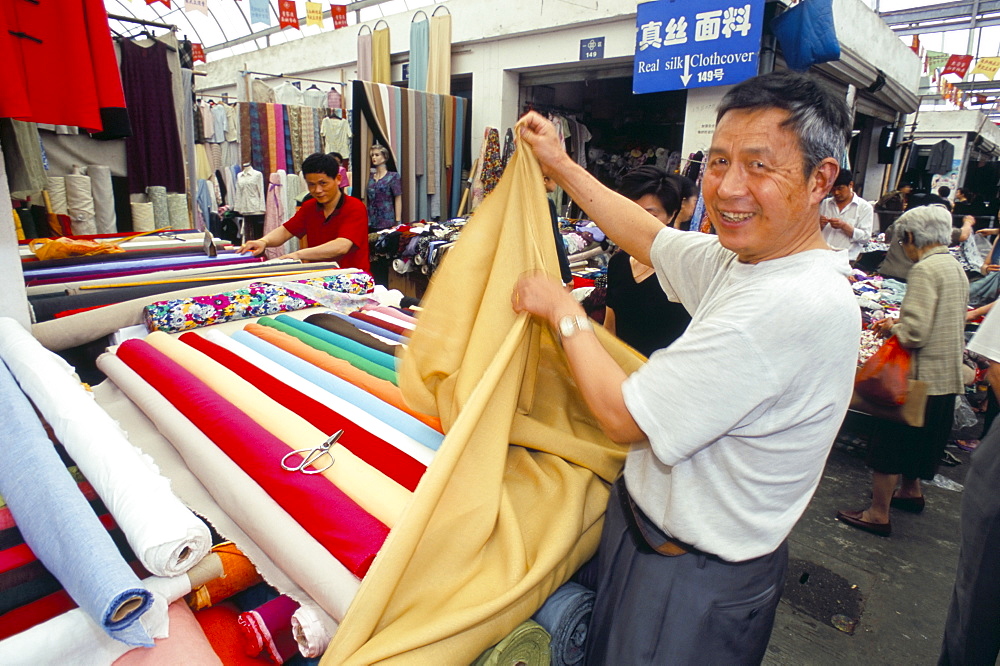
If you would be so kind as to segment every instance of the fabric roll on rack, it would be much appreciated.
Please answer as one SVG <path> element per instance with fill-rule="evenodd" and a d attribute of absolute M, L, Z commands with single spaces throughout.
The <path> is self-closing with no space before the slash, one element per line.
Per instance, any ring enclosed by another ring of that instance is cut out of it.
<path fill-rule="evenodd" d="M 286 444 L 290 451 L 310 449 L 320 446 L 336 429 L 332 424 L 321 430 L 313 426 L 295 412 L 282 406 L 235 373 L 195 349 L 164 333 L 156 332 L 146 337 L 144 342 L 173 360 L 191 373 L 223 399 Z M 336 443 L 329 447 L 329 453 L 335 462 L 328 466 L 322 460 L 314 465 L 318 469 L 327 468 L 317 474 L 335 485 L 363 509 L 390 528 L 395 524 L 412 496 L 404 487 L 359 458 L 342 444 Z"/>
<path fill-rule="evenodd" d="M 283 323 L 364 359 L 394 372 L 396 368 L 394 355 L 372 349 L 347 337 L 331 332 L 321 327 L 284 315 L 278 315 L 273 321 Z"/>
<path fill-rule="evenodd" d="M 212 390 L 189 371 L 144 341 L 127 339 L 117 350 L 117 356 L 173 404 L 266 491 L 290 515 L 357 577 L 363 577 L 388 534 L 388 528 L 361 508 L 325 477 L 290 472 L 282 468 L 280 462 L 289 452 L 288 446 Z M 291 456 L 289 464 L 293 466 L 301 463 L 301 456 Z"/>
<path fill-rule="evenodd" d="M 71 227 L 74 235 L 92 235 L 97 233 L 95 210 L 90 177 L 79 174 L 71 174 L 64 177 L 66 189 L 67 211 L 72 220 Z"/>
<path fill-rule="evenodd" d="M 0 662 L 7 666 L 36 666 L 40 664 L 72 664 L 76 666 L 106 666 L 134 647 L 112 638 L 99 629 L 80 607 L 66 612 L 0 642 Z M 152 594 L 153 600 L 151 608 L 139 620 L 145 631 L 153 638 L 164 638 L 169 632 L 168 605 L 180 598 L 191 589 L 186 575 L 172 577 L 149 577 L 141 580 L 142 586 Z"/>
<path fill-rule="evenodd" d="M 97 234 L 109 234 L 117 231 L 117 219 L 116 215 L 112 176 L 110 167 L 103 165 L 87 165 L 86 171 L 89 176 L 94 207 L 96 230 Z"/>
<path fill-rule="evenodd" d="M 52 212 L 58 215 L 68 215 L 68 210 L 65 177 L 59 176 L 47 176 L 47 189 L 49 196 Z"/>
<path fill-rule="evenodd" d="M 392 423 L 401 430 L 431 449 L 438 450 L 443 437 L 440 420 L 435 417 L 417 412 L 407 405 L 398 388 L 390 382 L 373 377 L 343 361 L 332 357 L 311 347 L 295 337 L 272 328 L 255 324 L 248 324 L 243 330 L 233 334 L 233 338 L 287 367 L 304 377 L 356 405 L 372 412 L 387 423 Z"/>
<path fill-rule="evenodd" d="M 146 193 L 150 203 L 152 204 L 154 221 L 155 228 L 165 228 L 170 226 L 170 222 L 169 207 L 167 201 L 167 193 L 166 186 L 147 186 Z"/>
<path fill-rule="evenodd" d="M 153 644 L 150 636 L 138 620 L 152 605 L 152 597 L 121 557 L 116 547 L 82 495 L 52 446 L 30 403 L 6 365 L 0 363 L 0 402 L 5 408 L 5 429 L 0 444 L 0 490 L 27 544 L 47 569 L 53 573 L 79 607 L 110 636 L 129 645 L 148 646 Z"/>
<path fill-rule="evenodd" d="M 286 323 L 277 321 L 269 317 L 262 317 L 257 321 L 257 325 L 270 327 L 297 338 L 308 345 L 333 357 L 347 362 L 354 367 L 374 377 L 399 385 L 396 371 L 373 362 L 301 330 Z"/>
<path fill-rule="evenodd" d="M 358 577 L 343 564 L 232 458 L 164 396 L 112 352 L 98 358 L 98 366 L 111 380 L 98 386 L 95 392 L 102 405 L 143 437 L 144 449 L 169 471 L 179 492 L 200 513 L 234 539 L 237 544 L 254 562 L 254 566 L 280 592 L 299 598 L 304 592 L 332 617 L 343 618 L 360 585 Z M 203 576 L 195 580 L 196 572 L 193 568 L 189 573 L 193 582 L 204 583 Z M 302 495 L 305 502 L 318 501 Z"/>
<path fill-rule="evenodd" d="M 549 658 L 550 638 L 547 632 L 537 623 L 531 620 L 527 620 L 516 627 L 512 632 L 496 645 L 486 650 L 473 662 L 472 666 L 504 666 L 508 664 L 524 664 L 528 666 L 546 666 L 550 663 Z"/>
<path fill-rule="evenodd" d="M 186 333 L 179 337 L 181 341 L 193 347 L 232 371 L 279 404 L 298 414 L 314 427 L 328 431 L 341 428 L 344 432 L 340 442 L 363 461 L 382 472 L 408 490 L 414 491 L 427 467 L 391 444 L 335 410 L 292 387 L 229 350 L 194 333 Z"/>
<path fill-rule="evenodd" d="M 192 227 L 190 220 L 187 195 L 178 193 L 167 194 L 167 206 L 168 210 L 169 226 L 175 229 L 186 229 Z"/>
<path fill-rule="evenodd" d="M 349 314 L 350 317 L 369 324 L 405 338 L 412 332 L 412 328 L 405 326 L 402 322 L 390 321 L 391 318 L 376 312 L 356 311 Z"/>
<path fill-rule="evenodd" d="M 532 618 L 551 635 L 551 665 L 556 666 L 570 666 L 582 663 L 585 657 L 585 645 L 594 604 L 595 593 L 584 586 L 571 581 L 559 587 L 545 602 Z"/>
<path fill-rule="evenodd" d="M 95 489 L 125 534 L 133 550 L 148 571 L 156 575 L 173 576 L 188 570 L 207 553 L 212 543 L 208 527 L 187 509 L 170 490 L 170 483 L 149 460 L 133 447 L 120 427 L 95 403 L 90 395 L 72 376 L 72 368 L 56 355 L 46 350 L 12 318 L 0 318 L 0 355 L 10 368 L 18 383 L 53 429 L 59 440 Z"/>
<path fill-rule="evenodd" d="M 131 202 L 131 209 L 133 226 L 133 230 L 137 232 L 152 231 L 157 228 L 155 222 L 153 204 L 149 202 Z"/>
<path fill-rule="evenodd" d="M 296 654 L 298 646 L 292 632 L 291 617 L 300 604 L 283 595 L 267 602 L 254 610 L 241 613 L 238 619 L 243 635 L 246 654 L 253 656 L 262 655 L 277 664 L 282 664 Z"/>
<path fill-rule="evenodd" d="M 299 651 L 304 657 L 311 658 L 321 657 L 337 629 L 339 624 L 315 605 L 310 603 L 303 603 L 294 612 L 291 619 L 291 625 L 293 636 L 298 646 Z"/>

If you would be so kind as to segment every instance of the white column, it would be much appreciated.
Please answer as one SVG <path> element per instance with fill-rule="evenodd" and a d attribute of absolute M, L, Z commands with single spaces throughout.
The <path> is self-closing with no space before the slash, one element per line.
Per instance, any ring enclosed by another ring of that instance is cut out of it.
<path fill-rule="evenodd" d="M 0 203 L 0 241 L 0 316 L 12 317 L 30 331 L 30 318 L 22 271 L 12 210 L 8 204 L 10 197 L 4 160 L 0 150 Z"/>

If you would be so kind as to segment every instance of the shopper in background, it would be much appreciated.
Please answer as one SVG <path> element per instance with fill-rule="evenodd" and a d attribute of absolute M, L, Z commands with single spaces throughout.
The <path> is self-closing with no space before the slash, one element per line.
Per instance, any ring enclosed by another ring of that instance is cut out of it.
<path fill-rule="evenodd" d="M 903 238 L 894 221 L 885 231 L 885 240 L 888 246 L 885 257 L 877 270 L 880 275 L 903 282 L 907 282 L 909 273 L 914 263 L 899 241 Z M 975 220 L 970 214 L 963 217 L 963 227 L 951 228 L 950 235 L 950 244 L 954 245 L 966 241 L 973 232 Z M 944 210 L 940 205 L 931 205 Z"/>
<path fill-rule="evenodd" d="M 303 203 L 292 218 L 260 239 L 246 241 L 237 252 L 241 254 L 247 251 L 258 257 L 267 247 L 278 247 L 293 237 L 306 238 L 310 246 L 280 257 L 311 261 L 337 261 L 342 268 L 354 267 L 367 271 L 369 267 L 367 213 L 361 201 L 342 192 L 339 186 L 339 161 L 327 154 L 315 153 L 303 160 L 302 172 L 312 199 Z"/>
<path fill-rule="evenodd" d="M 691 316 L 682 304 L 669 299 L 660 285 L 653 268 L 640 262 L 623 250 L 619 250 L 610 259 L 607 270 L 607 296 L 604 326 L 642 354 L 649 357 L 654 351 L 668 346 L 684 332 L 691 320 Z M 687 198 L 682 177 L 671 175 L 659 167 L 650 165 L 638 167 L 625 175 L 618 190 L 620 194 L 635 202 L 665 225 L 680 229 L 678 221 Z"/>
<path fill-rule="evenodd" d="M 870 240 L 874 222 L 874 213 L 872 205 L 856 194 L 854 190 L 853 176 L 849 170 L 841 169 L 829 197 L 820 204 L 820 221 L 824 238 L 832 249 L 847 252 L 848 260 L 852 262 L 857 259 L 863 246 Z"/>
<path fill-rule="evenodd" d="M 551 122 L 532 112 L 523 119 L 522 138 L 531 145 L 543 168 L 621 248 L 654 270 L 666 294 L 688 307 L 693 319 L 683 335 L 628 377 L 603 348 L 579 305 L 554 279 L 538 274 L 521 278 L 512 295 L 513 309 L 540 317 L 558 332 L 571 371 L 585 401 L 610 439 L 632 444 L 622 477 L 612 488 L 598 554 L 581 577 L 595 580 L 596 598 L 587 644 L 588 664 L 757 663 L 764 657 L 787 567 L 787 536 L 812 497 L 852 393 L 861 315 L 846 277 L 847 265 L 830 251 L 820 231 L 818 206 L 833 185 L 850 129 L 847 106 L 806 75 L 786 71 L 755 77 L 733 87 L 722 100 L 702 185 L 705 204 L 717 236 L 672 230 L 635 203 L 607 189 L 566 154 Z M 796 301 L 796 317 L 787 317 L 789 283 L 810 296 Z"/>
<path fill-rule="evenodd" d="M 924 427 L 918 428 L 894 421 L 876 419 L 869 446 L 867 463 L 873 470 L 871 505 L 863 510 L 838 511 L 837 518 L 848 525 L 882 536 L 891 535 L 890 507 L 919 514 L 925 503 L 919 479 L 932 480 L 944 452 L 953 421 L 956 396 L 964 391 L 961 371 L 964 346 L 964 326 L 969 287 L 962 267 L 946 248 L 951 237 L 951 215 L 944 207 L 934 205 L 913 208 L 902 215 L 893 226 L 899 243 L 914 264 L 909 273 L 907 290 L 900 307 L 898 319 L 887 318 L 873 323 L 872 327 L 887 336 L 895 335 L 901 346 L 911 351 L 912 378 L 928 383 Z"/>
<path fill-rule="evenodd" d="M 952 599 L 946 622 L 941 655 L 938 663 L 943 666 L 962 666 L 976 664 L 995 664 L 1000 650 L 1000 559 L 1000 497 L 997 491 L 1000 486 L 1000 426 L 995 422 L 972 455 L 970 466 L 964 481 L 961 504 L 961 539 L 957 572 Z M 994 399 L 1000 399 L 1000 314 L 988 316 L 968 345 L 968 349 L 986 358 L 990 363 L 987 375 Z"/>

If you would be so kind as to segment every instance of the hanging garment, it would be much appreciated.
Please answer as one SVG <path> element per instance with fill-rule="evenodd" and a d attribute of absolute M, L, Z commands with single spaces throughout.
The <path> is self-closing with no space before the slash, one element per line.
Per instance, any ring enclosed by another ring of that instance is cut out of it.
<path fill-rule="evenodd" d="M 303 92 L 303 102 L 305 106 L 321 109 L 327 106 L 327 94 L 322 92 L 317 86 L 312 86 Z"/>
<path fill-rule="evenodd" d="M 358 80 L 368 82 L 372 81 L 373 65 L 373 55 L 372 32 L 370 31 L 358 34 L 358 58 L 357 62 L 358 70 Z"/>
<path fill-rule="evenodd" d="M 525 271 L 541 269 L 556 279 L 558 268 L 540 169 L 527 146 L 520 146 L 498 188 L 469 222 L 423 298 L 419 323 L 399 366 L 403 394 L 415 409 L 439 413 L 448 436 L 423 478 L 404 519 L 395 528 L 324 656 L 324 664 L 372 664 L 384 659 L 399 663 L 469 663 L 527 619 L 597 549 L 609 485 L 623 465 L 626 448 L 608 440 L 584 405 L 569 375 L 561 348 L 547 326 L 525 314 L 515 314 L 509 304 L 514 284 Z M 598 326 L 596 335 L 627 374 L 641 366 L 641 359 Z"/>
<path fill-rule="evenodd" d="M 234 206 L 237 211 L 244 214 L 263 214 L 266 208 L 263 181 L 263 173 L 249 166 L 238 174 L 234 199 Z"/>
<path fill-rule="evenodd" d="M 36 124 L 31 122 L 23 122 L 0 117 L 0 147 L 2 147 L 8 183 L 11 193 L 21 193 L 36 192 L 46 187 L 46 175 L 42 159 L 41 144 Z"/>
<path fill-rule="evenodd" d="M 304 101 L 302 92 L 291 82 L 286 81 L 274 88 L 274 102 L 278 104 L 289 105 L 295 105 L 302 106 Z"/>
<path fill-rule="evenodd" d="M 926 168 L 927 172 L 931 174 L 942 174 L 949 173 L 953 168 L 954 147 L 952 143 L 946 140 L 941 140 L 933 145 L 929 156 Z"/>
<path fill-rule="evenodd" d="M 372 74 L 371 81 L 388 85 L 393 83 L 391 74 L 390 53 L 390 32 L 388 27 L 374 30 L 371 37 Z"/>
<path fill-rule="evenodd" d="M 65 0 L 58 2 L 32 2 L 5 0 L 0 5 L 0 88 L 0 117 L 62 125 L 80 126 L 96 132 L 104 131 L 99 138 L 121 138 L 129 135 L 129 114 L 125 111 L 126 101 L 108 25 L 107 11 L 102 0 Z"/>
<path fill-rule="evenodd" d="M 427 91 L 433 93 L 451 95 L 451 15 L 447 12 L 443 14 L 433 15 L 430 20 L 429 31 L 429 53 L 428 60 Z"/>
<path fill-rule="evenodd" d="M 376 179 L 373 173 L 369 178 L 367 189 L 368 226 L 370 232 L 394 227 L 398 222 L 394 198 L 402 194 L 402 182 L 399 172 L 388 171 L 381 179 Z"/>
<path fill-rule="evenodd" d="M 410 26 L 410 42 L 409 89 L 419 91 L 427 91 L 427 85 L 429 49 L 429 20 L 425 18 L 421 20 L 412 20 Z"/>
<path fill-rule="evenodd" d="M 173 100 L 171 76 L 167 62 L 167 46 L 157 41 L 146 49 L 127 40 L 121 43 L 122 77 L 129 117 L 132 124 L 132 136 L 126 139 L 126 150 L 130 193 L 142 193 L 148 185 L 162 185 L 172 192 L 186 192 L 183 160 Z"/>
<path fill-rule="evenodd" d="M 263 234 L 266 235 L 281 226 L 285 220 L 285 212 L 284 189 L 281 182 L 282 171 L 271 173 L 266 198 L 266 205 Z M 286 254 L 284 245 L 266 248 L 264 254 L 267 259 L 275 259 Z"/>

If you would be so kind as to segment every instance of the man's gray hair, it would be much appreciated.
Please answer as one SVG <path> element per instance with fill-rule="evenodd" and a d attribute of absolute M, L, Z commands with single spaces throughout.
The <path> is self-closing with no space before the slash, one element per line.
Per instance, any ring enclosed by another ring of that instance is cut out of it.
<path fill-rule="evenodd" d="M 898 239 L 904 238 L 906 234 L 910 234 L 916 247 L 921 248 L 929 246 L 950 244 L 952 235 L 952 215 L 945 206 L 938 204 L 933 204 L 912 208 L 903 213 L 895 222 L 893 236 Z"/>
<path fill-rule="evenodd" d="M 850 114 L 845 101 L 834 96 L 809 76 L 790 71 L 780 71 L 754 77 L 736 85 L 723 98 L 717 111 L 717 123 L 730 110 L 756 110 L 770 108 L 777 108 L 787 111 L 790 115 L 783 125 L 789 127 L 798 137 L 804 160 L 804 173 L 808 177 L 823 159 L 834 158 L 840 163 L 850 137 L 851 127 Z"/>

